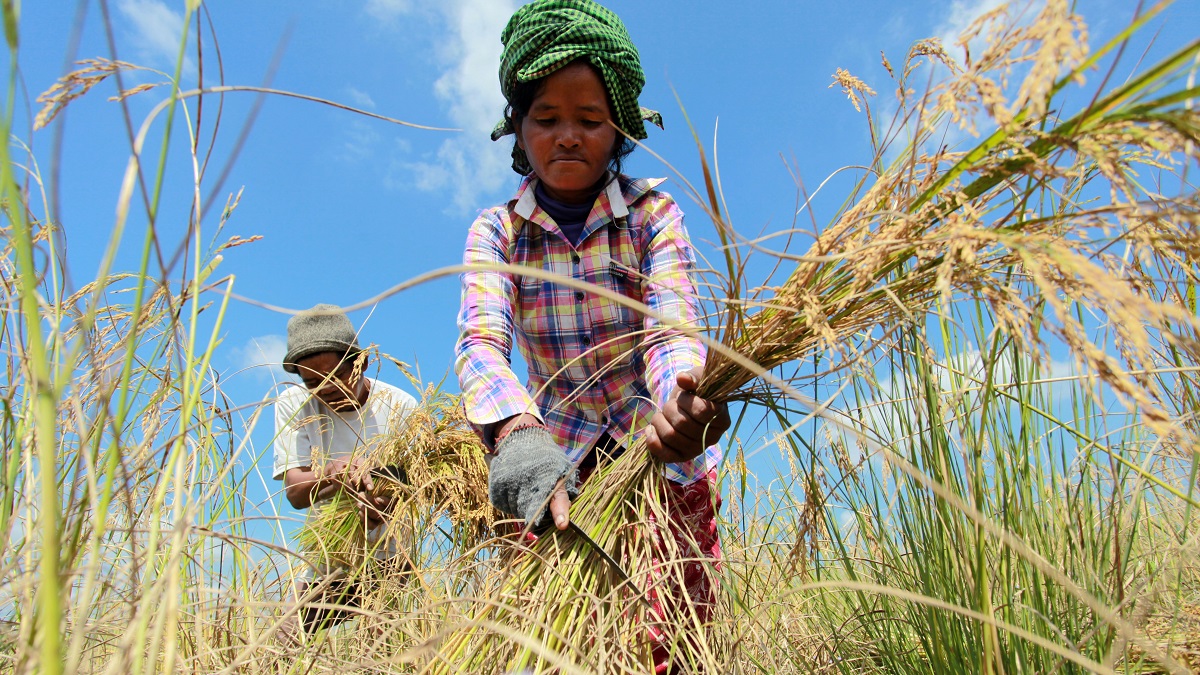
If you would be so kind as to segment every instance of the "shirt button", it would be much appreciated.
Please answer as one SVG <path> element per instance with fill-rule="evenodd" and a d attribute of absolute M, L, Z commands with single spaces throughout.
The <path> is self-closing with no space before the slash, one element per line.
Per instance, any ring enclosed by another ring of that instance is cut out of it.
<path fill-rule="evenodd" d="M 572 251 L 571 256 L 572 262 L 575 264 L 579 264 L 580 260 L 580 256 L 576 253 Z"/>
<path fill-rule="evenodd" d="M 577 302 L 583 302 L 585 297 L 585 296 L 584 292 L 580 291 L 576 291 L 575 294 L 575 298 Z"/>
<path fill-rule="evenodd" d="M 590 345 L 591 343 L 591 339 L 590 335 L 585 334 L 583 334 L 581 340 L 584 345 Z"/>

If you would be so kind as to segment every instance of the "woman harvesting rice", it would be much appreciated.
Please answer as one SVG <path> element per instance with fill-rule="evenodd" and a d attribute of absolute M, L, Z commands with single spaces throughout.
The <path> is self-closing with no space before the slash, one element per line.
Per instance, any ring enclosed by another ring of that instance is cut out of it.
<path fill-rule="evenodd" d="M 658 114 L 639 108 L 637 100 L 644 82 L 638 54 L 618 16 L 589 0 L 539 0 L 517 10 L 502 33 L 501 88 L 508 102 L 505 119 L 493 133 L 493 140 L 514 132 L 513 169 L 524 177 L 512 201 L 482 212 L 469 229 L 463 262 L 476 265 L 517 264 L 585 282 L 645 304 L 654 312 L 647 317 L 602 295 L 531 276 L 482 269 L 463 274 L 456 365 L 467 415 L 493 453 L 488 490 L 496 507 L 537 527 L 547 510 L 559 530 L 568 527 L 570 496 L 595 467 L 624 451 L 637 434 L 645 434 L 651 454 L 664 464 L 671 533 L 690 551 L 694 541 L 704 556 L 719 559 L 715 512 L 720 500 L 713 487 L 721 452 L 713 443 L 730 425 L 726 408 L 693 395 L 706 356 L 701 342 L 667 325 L 694 324 L 699 312 L 692 279 L 693 254 L 680 209 L 669 195 L 655 189 L 663 180 L 632 179 L 620 173 L 621 160 L 635 147 L 613 125 L 632 138 L 645 138 L 644 119 L 659 121 Z M 703 619 L 714 594 L 702 566 L 688 565 L 684 592 Z M 509 365 L 513 336 L 529 367 L 529 384 L 524 388 Z M 659 642 L 654 659 L 662 672 L 667 669 L 666 648 Z M 665 614 L 665 592 L 652 595 L 657 615 Z"/>

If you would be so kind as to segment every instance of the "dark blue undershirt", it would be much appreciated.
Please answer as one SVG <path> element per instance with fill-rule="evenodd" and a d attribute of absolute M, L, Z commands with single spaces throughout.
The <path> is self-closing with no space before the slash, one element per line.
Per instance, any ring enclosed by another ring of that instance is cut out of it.
<path fill-rule="evenodd" d="M 535 197 L 538 204 L 553 220 L 563 234 L 572 245 L 578 245 L 591 210 L 599 194 L 599 190 L 588 200 L 580 204 L 567 204 L 552 198 L 545 192 L 542 181 L 538 181 L 535 187 Z"/>

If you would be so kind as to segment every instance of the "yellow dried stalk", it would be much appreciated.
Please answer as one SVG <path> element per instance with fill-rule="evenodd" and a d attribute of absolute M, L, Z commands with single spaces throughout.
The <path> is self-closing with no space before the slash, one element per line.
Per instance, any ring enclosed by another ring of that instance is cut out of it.
<path fill-rule="evenodd" d="M 644 444 L 638 443 L 616 461 L 592 475 L 571 505 L 572 520 L 592 539 L 590 543 L 572 531 L 546 531 L 532 547 L 521 543 L 515 535 L 506 539 L 502 554 L 506 570 L 489 596 L 470 599 L 469 617 L 432 641 L 435 650 L 422 673 L 546 671 L 557 667 L 566 673 L 581 667 L 584 672 L 646 672 L 649 662 L 648 625 L 655 620 L 648 610 L 651 589 L 681 575 L 688 552 L 667 550 L 668 561 L 656 566 L 652 563 L 655 528 L 650 515 L 665 523 L 666 515 L 658 495 L 663 479 L 657 466 L 647 461 Z M 597 546 L 618 562 L 619 569 L 601 555 Z M 672 616 L 681 625 L 687 624 L 686 616 Z M 658 626 L 669 633 L 672 626 Z"/>
<path fill-rule="evenodd" d="M 34 130 L 40 129 L 51 123 L 60 112 L 74 100 L 83 96 L 93 87 L 119 72 L 133 70 L 146 70 L 163 75 L 160 72 L 125 62 L 98 57 L 77 62 L 80 68 L 64 76 L 37 98 L 37 102 L 44 105 L 35 117 Z M 145 83 L 123 91 L 110 100 L 120 100 L 156 87 L 162 83 Z"/>
<path fill-rule="evenodd" d="M 1120 393 L 1164 441 L 1184 448 L 1197 442 L 1194 427 L 1147 375 L 1164 361 L 1164 342 L 1193 363 L 1200 360 L 1195 312 L 1181 307 L 1179 288 L 1194 288 L 1197 280 L 1195 227 L 1200 201 L 1187 180 L 1172 195 L 1141 183 L 1137 170 L 1193 166 L 1200 158 L 1200 114 L 1182 103 L 1189 94 L 1175 89 L 1200 49 L 1194 42 L 1111 91 L 1096 94 L 1091 104 L 1069 118 L 1049 102 L 1065 87 L 1080 80 L 1095 57 L 1086 50 L 1086 26 L 1059 1 L 1053 1 L 1032 22 L 1017 27 L 1001 20 L 1008 10 L 999 9 L 971 28 L 964 39 L 987 33 L 987 48 L 953 77 L 929 91 L 905 119 L 922 121 L 914 143 L 889 168 L 881 169 L 867 192 L 820 234 L 783 285 L 761 287 L 746 301 L 733 283 L 728 294 L 747 310 L 722 337 L 723 344 L 760 367 L 754 371 L 719 353 L 710 353 L 699 394 L 719 400 L 752 399 L 762 391 L 757 378 L 765 371 L 821 353 L 827 361 L 848 361 L 885 336 L 886 327 L 921 320 L 932 303 L 975 295 L 989 304 L 999 329 L 1035 353 L 1053 338 L 1069 347 L 1080 370 Z M 922 152 L 920 147 L 940 119 L 971 133 L 985 114 L 997 129 L 968 153 Z M 1073 311 L 1081 306 L 1103 319 L 1117 337 L 1118 355 L 1097 347 Z M 1030 66 L 1012 102 L 1004 101 L 1008 75 L 1021 63 Z M 903 76 L 898 91 L 910 93 Z"/>
<path fill-rule="evenodd" d="M 458 395 L 445 394 L 431 384 L 425 389 L 420 405 L 406 417 L 402 431 L 379 449 L 379 461 L 382 466 L 397 466 L 403 468 L 407 476 L 407 485 L 393 485 L 397 494 L 414 503 L 436 505 L 454 526 L 467 528 L 474 533 L 469 542 L 473 545 L 490 535 L 491 525 L 499 516 L 489 501 L 487 486 L 488 468 L 485 459 L 485 448 L 467 421 Z"/>

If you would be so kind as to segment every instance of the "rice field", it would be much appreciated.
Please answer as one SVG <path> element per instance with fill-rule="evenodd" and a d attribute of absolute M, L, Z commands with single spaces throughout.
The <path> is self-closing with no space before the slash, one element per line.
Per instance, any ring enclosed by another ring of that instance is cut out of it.
<path fill-rule="evenodd" d="M 704 568 L 720 589 L 711 614 L 681 602 L 665 617 L 649 612 L 648 594 L 677 581 L 694 557 L 686 541 L 660 561 L 650 543 L 664 514 L 660 474 L 638 446 L 590 478 L 571 509 L 578 530 L 525 543 L 502 526 L 486 500 L 486 466 L 451 391 L 412 375 L 423 400 L 414 423 L 374 444 L 372 463 L 405 468 L 407 484 L 390 484 L 403 565 L 379 565 L 348 504 L 333 504 L 289 538 L 263 519 L 237 458 L 250 451 L 233 415 L 270 416 L 269 403 L 232 411 L 212 370 L 226 310 L 240 299 L 220 264 L 227 251 L 252 240 L 223 234 L 241 195 L 231 194 L 214 220 L 193 205 L 181 273 L 156 277 L 154 216 L 167 159 L 133 154 L 117 202 L 117 232 L 139 208 L 149 219 L 140 267 L 114 270 L 111 253 L 94 277 L 67 292 L 59 249 L 72 223 L 47 222 L 43 175 L 7 116 L 0 179 L 4 217 L 0 262 L 3 406 L 0 412 L 0 671 L 19 673 L 640 673 L 648 670 L 648 627 L 672 644 L 679 673 L 1200 673 L 1200 322 L 1197 318 L 1200 114 L 1194 107 L 1200 40 L 1178 45 L 1119 79 L 1096 72 L 1153 23 L 1166 4 L 1153 5 L 1107 42 L 1089 45 L 1086 22 L 1063 1 L 1049 0 L 1030 16 L 1000 8 L 979 18 L 963 38 L 984 46 L 961 64 L 937 40 L 923 40 L 886 67 L 893 81 L 870 84 L 841 69 L 832 80 L 872 132 L 873 150 L 827 223 L 802 208 L 787 230 L 752 238 L 730 223 L 714 153 L 697 140 L 701 173 L 680 178 L 722 239 L 704 271 L 706 326 L 691 327 L 710 347 L 701 395 L 733 403 L 736 415 L 722 472 L 721 566 Z M 337 558 L 366 589 L 354 620 L 311 634 L 297 633 L 293 582 L 308 561 Z M 134 65 L 95 58 L 44 91 L 39 126 Z M 161 101 L 133 141 L 194 123 L 182 103 L 232 90 L 179 91 L 179 71 L 164 85 L 124 92 Z M 777 456 L 779 473 L 756 476 L 749 468 L 759 452 Z M 15 6 L 2 4 L 10 48 L 17 49 Z M 197 160 L 196 144 L 174 150 Z M 393 292 L 421 293 L 415 281 Z"/>

